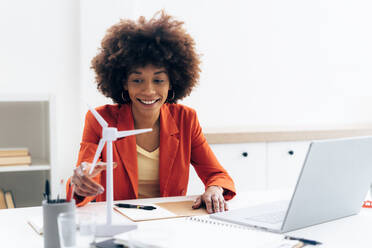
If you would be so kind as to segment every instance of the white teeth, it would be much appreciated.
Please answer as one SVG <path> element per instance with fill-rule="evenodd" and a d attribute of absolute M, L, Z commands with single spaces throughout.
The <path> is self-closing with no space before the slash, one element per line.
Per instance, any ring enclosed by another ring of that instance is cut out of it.
<path fill-rule="evenodd" d="M 139 99 L 142 103 L 147 104 L 152 104 L 156 102 L 158 100 L 154 100 L 148 101 Z"/>

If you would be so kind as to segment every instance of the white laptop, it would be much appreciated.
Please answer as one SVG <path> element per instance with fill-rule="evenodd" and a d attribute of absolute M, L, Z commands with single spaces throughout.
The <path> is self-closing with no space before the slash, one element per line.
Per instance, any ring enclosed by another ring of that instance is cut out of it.
<path fill-rule="evenodd" d="M 348 216 L 357 214 L 360 210 L 367 193 L 372 180 L 372 137 L 355 137 L 349 138 L 318 141 L 311 142 L 300 174 L 293 195 L 289 201 L 269 203 L 263 205 L 250 207 L 212 214 L 211 218 L 264 229 L 270 231 L 282 233 Z"/>

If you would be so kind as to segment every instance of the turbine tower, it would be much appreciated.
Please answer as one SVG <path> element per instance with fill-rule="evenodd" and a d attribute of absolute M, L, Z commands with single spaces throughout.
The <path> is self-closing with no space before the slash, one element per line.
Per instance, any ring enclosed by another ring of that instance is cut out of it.
<path fill-rule="evenodd" d="M 105 142 L 107 145 L 107 157 L 106 180 L 106 208 L 107 206 L 106 224 L 96 226 L 96 236 L 100 237 L 104 237 L 111 236 L 124 232 L 132 230 L 137 228 L 137 225 L 134 223 L 123 225 L 113 225 L 112 222 L 113 200 L 113 159 L 112 142 L 120 138 L 138 134 L 152 131 L 152 128 L 147 129 L 143 129 L 124 131 L 118 131 L 117 128 L 112 127 L 108 127 L 108 123 L 98 113 L 95 109 L 88 105 L 89 109 L 102 127 L 102 136 L 99 142 L 89 173 L 90 174 L 92 173 L 99 157 L 103 149 Z"/>

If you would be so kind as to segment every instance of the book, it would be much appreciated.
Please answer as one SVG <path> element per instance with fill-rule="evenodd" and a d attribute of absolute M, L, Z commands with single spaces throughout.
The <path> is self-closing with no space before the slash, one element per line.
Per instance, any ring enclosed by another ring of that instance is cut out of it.
<path fill-rule="evenodd" d="M 196 209 L 192 209 L 193 201 L 179 201 L 175 202 L 165 202 L 153 204 L 146 204 L 146 206 L 153 206 L 157 208 L 153 210 L 147 210 L 132 208 L 124 208 L 114 207 L 114 211 L 115 210 L 126 217 L 135 222 L 140 221 L 155 220 L 162 219 L 175 218 L 207 214 L 206 209 L 202 208 Z"/>
<path fill-rule="evenodd" d="M 0 157 L 8 157 L 21 156 L 25 156 L 29 155 L 29 153 L 28 148 L 23 147 L 21 148 L 0 148 Z"/>
<path fill-rule="evenodd" d="M 8 210 L 10 208 L 15 208 L 15 205 L 13 196 L 11 191 L 6 191 L 5 194 L 5 199 Z"/>
<path fill-rule="evenodd" d="M 3 190 L 1 188 L 0 190 L 0 209 L 6 209 L 7 207 L 5 199 L 5 195 Z"/>
<path fill-rule="evenodd" d="M 24 156 L 6 157 L 0 157 L 0 166 L 4 166 L 19 165 L 30 165 L 31 163 L 31 156 L 27 155 L 28 156 Z"/>

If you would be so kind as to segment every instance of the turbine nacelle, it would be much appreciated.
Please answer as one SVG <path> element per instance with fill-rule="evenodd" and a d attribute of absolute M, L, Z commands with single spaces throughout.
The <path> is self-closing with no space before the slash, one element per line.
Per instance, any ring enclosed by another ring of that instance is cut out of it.
<path fill-rule="evenodd" d="M 118 136 L 118 133 L 117 128 L 109 127 L 107 127 L 102 129 L 102 139 L 104 139 L 106 141 L 111 140 L 109 141 L 113 141 L 117 140 Z"/>

